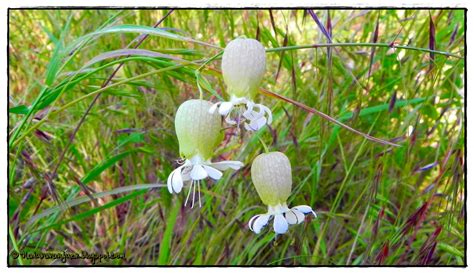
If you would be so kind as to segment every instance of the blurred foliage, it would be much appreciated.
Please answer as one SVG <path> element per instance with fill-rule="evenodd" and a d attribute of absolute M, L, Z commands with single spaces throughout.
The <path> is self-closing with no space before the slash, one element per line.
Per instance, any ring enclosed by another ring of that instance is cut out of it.
<path fill-rule="evenodd" d="M 402 147 L 390 147 L 371 142 L 286 102 L 260 95 L 257 100 L 272 108 L 274 123 L 254 135 L 227 128 L 225 141 L 216 153 L 216 159 L 242 160 L 247 166 L 234 174 L 228 171 L 218 183 L 208 181 L 203 187 L 203 207 L 190 209 L 183 206 L 185 194 L 172 196 L 161 186 L 175 166 L 179 155 L 173 116 L 180 103 L 199 96 L 195 73 L 200 64 L 218 53 L 225 45 L 232 39 L 242 35 L 259 39 L 266 48 L 327 43 L 327 38 L 312 16 L 303 10 L 174 10 L 160 25 L 162 33 L 148 37 L 139 48 L 160 53 L 162 57 L 138 55 L 128 56 L 110 52 L 126 48 L 140 33 L 123 31 L 109 32 L 103 30 L 126 25 L 152 27 L 168 10 L 9 10 L 9 198 L 10 250 L 39 250 L 101 253 L 124 252 L 126 259 L 111 261 L 105 264 L 249 265 L 353 265 L 397 264 L 464 265 L 465 240 L 464 121 L 464 59 L 436 53 L 431 61 L 429 53 L 414 49 L 397 49 L 359 45 L 278 51 L 267 53 L 267 73 L 262 87 L 322 111 L 360 131 L 398 143 Z M 428 49 L 431 41 L 436 50 L 464 56 L 464 10 L 313 10 L 334 43 L 380 43 Z M 293 192 L 288 205 L 308 204 L 317 210 L 318 219 L 307 218 L 305 223 L 291 228 L 287 234 L 276 237 L 270 227 L 257 236 L 248 229 L 247 223 L 251 216 L 266 212 L 251 182 L 249 168 L 254 157 L 264 151 L 257 135 L 273 150 L 283 151 L 290 159 L 293 169 Z M 216 102 L 214 92 L 226 99 L 225 89 L 220 72 L 220 60 L 207 63 L 198 78 L 206 99 Z M 69 147 L 68 143 L 78 123 L 101 86 L 121 61 L 125 63 L 99 98 Z M 9 257 L 9 264 L 63 264 L 58 260 L 15 260 Z M 60 202 L 54 200 L 47 183 L 51 177 Z M 90 264 L 90 261 L 72 260 L 68 264 Z M 59 156 L 66 147 L 65 158 Z M 430 15 L 433 21 L 430 34 Z"/>

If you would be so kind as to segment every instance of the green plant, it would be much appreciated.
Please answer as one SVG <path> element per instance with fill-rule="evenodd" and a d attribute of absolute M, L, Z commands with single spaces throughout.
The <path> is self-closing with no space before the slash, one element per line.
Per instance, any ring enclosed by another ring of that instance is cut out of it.
<path fill-rule="evenodd" d="M 464 10 L 406 10 L 173 10 L 9 10 L 9 221 L 9 251 L 30 250 L 115 251 L 125 253 L 125 259 L 107 262 L 111 264 L 278 265 L 407 264 L 465 265 L 464 100 Z M 222 51 L 228 42 L 240 36 L 258 39 L 266 49 L 266 68 L 261 87 L 255 99 L 272 110 L 272 125 L 251 134 L 236 127 L 225 128 L 223 143 L 213 151 L 216 160 L 234 159 L 248 164 L 237 172 L 225 172 L 217 184 L 202 189 L 202 208 L 183 208 L 183 195 L 170 195 L 164 182 L 174 168 L 172 160 L 178 158 L 179 145 L 174 130 L 174 114 L 182 102 L 195 97 L 214 102 L 226 97 L 220 66 Z M 247 221 L 255 214 L 266 209 L 261 204 L 250 181 L 249 163 L 264 150 L 262 143 L 270 150 L 285 152 L 292 164 L 293 188 L 288 204 L 307 204 L 318 210 L 318 218 L 294 227 L 287 234 L 276 237 L 271 233 L 254 234 L 247 228 Z M 9 256 L 9 264 L 52 264 L 48 260 L 13 259 Z M 87 264 L 91 261 L 74 261 L 68 263 Z"/>

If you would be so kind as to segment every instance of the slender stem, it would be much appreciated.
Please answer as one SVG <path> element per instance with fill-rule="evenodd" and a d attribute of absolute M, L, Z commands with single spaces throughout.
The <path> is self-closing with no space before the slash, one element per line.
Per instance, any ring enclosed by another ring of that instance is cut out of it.
<path fill-rule="evenodd" d="M 351 259 L 357 243 L 358 241 L 359 236 L 362 232 L 362 229 L 364 225 L 366 217 L 367 217 L 368 211 L 371 205 L 370 203 L 367 203 L 366 210 L 365 208 L 364 214 L 361 221 L 355 237 L 352 244 L 351 249 L 346 261 L 346 265 L 348 265 L 351 263 Z"/>
<path fill-rule="evenodd" d="M 43 95 L 47 89 L 47 87 L 44 87 L 37 98 L 33 103 L 31 107 L 29 108 L 31 109 L 25 116 L 20 123 L 20 124 L 14 132 L 10 138 L 9 144 L 9 148 L 13 147 L 12 146 L 12 143 L 16 140 L 23 128 L 26 123 L 29 119 L 32 114 L 33 114 L 33 110 L 35 109 Z"/>
<path fill-rule="evenodd" d="M 320 44 L 315 44 L 294 46 L 290 46 L 275 48 L 271 48 L 266 50 L 266 52 L 277 52 L 291 50 L 308 49 L 312 48 L 331 47 L 372 47 L 393 48 L 411 50 L 438 54 L 456 58 L 461 59 L 465 57 L 447 52 L 416 47 L 410 46 L 396 45 L 385 43 L 334 43 L 328 44 L 322 43 Z"/>
<path fill-rule="evenodd" d="M 201 71 L 202 69 L 203 68 L 209 63 L 213 61 L 222 55 L 223 55 L 223 51 L 220 51 L 220 52 L 208 59 L 197 69 L 197 71 Z"/>
<path fill-rule="evenodd" d="M 258 138 L 262 145 L 264 149 L 265 153 L 269 153 L 269 150 L 267 146 L 260 136 L 258 136 Z"/>
<path fill-rule="evenodd" d="M 14 236 L 14 234 L 12 230 L 11 226 L 9 226 L 9 235 L 12 242 L 13 248 L 18 255 L 18 262 L 21 266 L 22 265 L 24 264 L 18 246 L 17 242 Z"/>
<path fill-rule="evenodd" d="M 365 133 L 359 131 L 347 125 L 328 115 L 322 112 L 308 106 L 302 103 L 286 97 L 268 90 L 260 88 L 260 92 L 265 95 L 290 103 L 306 111 L 317 115 L 324 119 L 325 119 L 346 129 L 352 132 L 362 136 L 371 141 L 382 144 L 396 147 L 400 147 L 400 145 L 384 140 L 377 138 Z"/>
<path fill-rule="evenodd" d="M 202 88 L 199 82 L 201 76 L 202 77 L 203 77 L 200 72 L 207 64 L 220 57 L 223 53 L 223 51 L 220 51 L 220 52 L 208 59 L 200 66 L 199 67 L 195 72 L 196 81 L 199 92 L 200 98 L 202 101 L 203 97 L 203 93 Z"/>

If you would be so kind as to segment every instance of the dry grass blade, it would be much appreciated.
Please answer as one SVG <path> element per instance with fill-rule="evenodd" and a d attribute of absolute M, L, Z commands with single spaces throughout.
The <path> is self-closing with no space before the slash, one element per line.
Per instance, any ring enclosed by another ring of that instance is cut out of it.
<path fill-rule="evenodd" d="M 327 49 L 327 63 L 328 75 L 327 96 L 327 112 L 331 115 L 332 115 L 333 103 L 333 74 L 332 70 L 333 66 L 332 49 L 333 48 L 329 47 Z M 327 41 L 329 44 L 332 43 L 332 37 L 333 39 L 332 32 L 332 24 L 331 19 L 330 12 L 328 9 L 327 14 L 326 28 L 328 36 Z"/>
<path fill-rule="evenodd" d="M 317 115 L 324 119 L 325 119 L 346 129 L 352 132 L 362 136 L 367 139 L 374 142 L 385 145 L 388 145 L 396 147 L 400 147 L 400 145 L 384 140 L 380 139 L 359 131 L 350 127 L 330 116 L 304 104 L 293 100 L 265 89 L 261 88 L 260 90 L 263 94 L 292 104 L 306 111 Z"/>
<path fill-rule="evenodd" d="M 451 46 L 455 40 L 458 32 L 459 27 L 459 23 L 458 25 L 457 23 L 455 29 L 450 37 L 449 43 L 448 46 Z"/>
<path fill-rule="evenodd" d="M 281 68 L 283 61 L 283 59 L 285 51 L 282 51 L 280 54 L 280 59 L 277 70 L 275 77 L 275 82 L 277 81 L 280 73 Z M 282 46 L 284 47 L 287 46 L 288 42 L 288 32 L 286 32 L 283 42 Z"/>
<path fill-rule="evenodd" d="M 274 31 L 275 39 L 277 39 L 277 37 L 278 31 L 277 33 L 275 22 L 272 11 L 271 9 L 267 10 L 269 11 L 269 14 L 272 27 Z"/>
<path fill-rule="evenodd" d="M 39 214 L 35 215 L 28 220 L 28 224 L 31 224 L 42 218 L 57 212 L 63 211 L 68 208 L 74 207 L 81 204 L 94 200 L 109 196 L 123 193 L 133 191 L 146 189 L 161 188 L 167 186 L 163 184 L 155 183 L 157 184 L 149 184 L 133 185 L 121 187 L 116 188 L 109 191 L 100 192 L 82 196 L 66 201 L 65 202 L 64 206 L 54 206 L 45 210 Z"/>
<path fill-rule="evenodd" d="M 259 41 L 260 41 L 260 31 L 259 14 L 257 10 L 256 16 L 256 20 L 257 24 L 256 33 L 255 39 Z"/>
<path fill-rule="evenodd" d="M 330 34 L 328 32 L 324 26 L 320 21 L 317 15 L 312 10 L 308 10 L 309 14 L 311 15 L 313 19 L 316 23 L 325 37 L 326 37 L 330 44 L 331 42 L 332 44 L 332 39 Z"/>
<path fill-rule="evenodd" d="M 430 13 L 429 30 L 429 49 L 433 51 L 435 50 L 435 25 L 432 18 L 431 14 Z M 432 70 L 434 63 L 435 59 L 435 55 L 434 52 L 430 52 L 430 71 Z"/>
<path fill-rule="evenodd" d="M 372 39 L 373 44 L 374 43 L 377 43 L 378 39 L 379 31 L 379 21 L 380 15 L 378 15 L 376 24 Z M 375 52 L 376 48 L 374 46 L 371 50 L 370 59 L 369 69 L 368 76 L 370 78 L 372 71 L 373 64 L 374 60 Z"/>
<path fill-rule="evenodd" d="M 394 90 L 390 100 L 388 112 L 391 113 L 393 110 L 397 100 L 397 92 L 398 91 Z"/>

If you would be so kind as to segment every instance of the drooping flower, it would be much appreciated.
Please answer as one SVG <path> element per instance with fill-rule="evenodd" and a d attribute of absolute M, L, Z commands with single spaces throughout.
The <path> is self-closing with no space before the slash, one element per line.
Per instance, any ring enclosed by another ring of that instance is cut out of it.
<path fill-rule="evenodd" d="M 261 104 L 254 103 L 253 99 L 257 93 L 265 72 L 266 60 L 265 49 L 261 43 L 254 39 L 238 38 L 229 43 L 225 48 L 222 60 L 222 74 L 227 87 L 227 92 L 230 96 L 230 101 L 217 103 L 212 106 L 209 111 L 214 114 L 217 110 L 219 114 L 226 117 L 226 122 L 233 125 L 244 121 L 244 127 L 248 130 L 255 131 L 272 122 L 272 114 L 269 108 Z M 239 109 L 233 120 L 230 116 L 233 109 Z"/>
<path fill-rule="evenodd" d="M 292 179 L 290 162 L 286 155 L 280 152 L 272 152 L 262 154 L 256 157 L 252 164 L 251 171 L 251 175 L 253 183 L 263 203 L 268 206 L 268 213 L 256 215 L 249 220 L 249 229 L 258 234 L 267 223 L 273 218 L 273 229 L 278 235 L 287 232 L 289 225 L 298 224 L 305 220 L 305 214 L 312 213 L 316 218 L 316 214 L 310 206 L 304 205 L 297 206 L 289 209 L 286 202 L 291 193 Z"/>
<path fill-rule="evenodd" d="M 180 154 L 184 161 L 182 165 L 174 170 L 169 176 L 167 182 L 167 186 L 170 193 L 180 193 L 185 182 L 191 182 L 185 203 L 186 206 L 191 193 L 193 193 L 192 202 L 192 208 L 194 205 L 196 188 L 197 187 L 199 203 L 201 206 L 200 193 L 200 182 L 208 177 L 218 181 L 223 175 L 222 171 L 230 168 L 234 170 L 240 169 L 244 164 L 238 161 L 224 161 L 213 163 L 210 161 L 216 148 L 222 140 L 223 135 L 221 131 L 221 117 L 217 114 L 212 114 L 208 111 L 212 104 L 204 100 L 189 100 L 180 105 L 175 116 L 175 129 L 179 144 Z"/>

